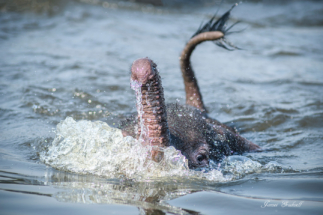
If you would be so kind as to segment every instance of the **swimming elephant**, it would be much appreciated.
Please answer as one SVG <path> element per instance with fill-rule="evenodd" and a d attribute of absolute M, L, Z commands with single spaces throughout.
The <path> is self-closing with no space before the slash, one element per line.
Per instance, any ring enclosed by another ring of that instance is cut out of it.
<path fill-rule="evenodd" d="M 137 113 L 128 119 L 122 121 L 119 127 L 121 129 L 124 136 L 130 136 L 142 140 L 144 145 L 149 145 L 153 146 L 151 155 L 152 159 L 158 162 L 163 158 L 163 152 L 159 149 L 168 146 L 173 146 L 183 154 L 188 160 L 189 169 L 208 167 L 210 159 L 217 162 L 222 160 L 224 156 L 228 156 L 234 154 L 240 154 L 247 151 L 258 151 L 260 147 L 244 138 L 234 129 L 212 118 L 208 117 L 190 61 L 190 57 L 195 47 L 199 44 L 205 41 L 215 41 L 219 45 L 226 48 L 237 48 L 232 45 L 227 44 L 224 37 L 227 32 L 230 28 L 226 29 L 225 24 L 232 9 L 223 15 L 217 22 L 214 17 L 197 31 L 186 45 L 181 55 L 180 62 L 186 93 L 186 105 L 174 104 L 165 104 L 163 89 L 157 66 L 151 59 L 147 58 L 138 59 L 131 66 L 131 87 L 136 90 L 137 106 Z"/>

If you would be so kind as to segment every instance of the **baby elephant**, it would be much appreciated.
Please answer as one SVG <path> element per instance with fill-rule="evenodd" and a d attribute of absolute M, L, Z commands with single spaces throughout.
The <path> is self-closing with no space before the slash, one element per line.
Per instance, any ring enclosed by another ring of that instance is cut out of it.
<path fill-rule="evenodd" d="M 240 136 L 234 129 L 219 122 L 207 116 L 207 113 L 191 63 L 190 58 L 196 46 L 206 41 L 212 41 L 221 47 L 231 50 L 238 48 L 226 41 L 225 37 L 233 25 L 227 28 L 226 22 L 229 18 L 230 12 L 237 5 L 235 4 L 230 10 L 217 20 L 213 17 L 196 31 L 183 49 L 180 59 L 180 65 L 185 87 L 186 97 L 186 105 L 173 104 L 165 105 L 164 98 L 164 94 L 156 64 L 151 60 L 147 58 L 139 59 L 132 64 L 131 71 L 131 86 L 136 89 L 137 100 L 141 104 L 137 106 L 138 114 L 122 122 L 120 126 L 125 137 L 129 135 L 138 139 L 143 140 L 143 144 L 148 144 L 154 146 L 151 155 L 153 160 L 158 161 L 162 159 L 163 153 L 158 149 L 161 147 L 173 146 L 183 154 L 188 160 L 189 168 L 197 168 L 208 167 L 210 159 L 214 161 L 219 161 L 225 156 L 236 154 L 240 154 L 247 151 L 255 151 L 260 149 L 260 147 Z"/>
<path fill-rule="evenodd" d="M 194 107 L 187 105 L 171 104 L 165 105 L 164 99 L 164 95 L 160 77 L 157 69 L 157 65 L 151 60 L 147 58 L 137 59 L 132 65 L 131 70 L 131 79 L 132 87 L 138 86 L 136 95 L 137 99 L 141 104 L 137 105 L 137 114 L 126 120 L 121 123 L 120 127 L 124 136 L 131 136 L 135 138 L 143 140 L 143 145 L 153 145 L 152 155 L 152 159 L 158 162 L 162 159 L 163 153 L 159 149 L 162 147 L 173 146 L 183 154 L 188 160 L 189 168 L 193 169 L 205 167 L 209 166 L 209 160 L 220 161 L 223 157 L 238 153 L 239 154 L 246 151 L 252 151 L 260 148 L 256 145 L 242 137 L 233 129 L 215 120 L 209 118 L 200 110 Z"/>

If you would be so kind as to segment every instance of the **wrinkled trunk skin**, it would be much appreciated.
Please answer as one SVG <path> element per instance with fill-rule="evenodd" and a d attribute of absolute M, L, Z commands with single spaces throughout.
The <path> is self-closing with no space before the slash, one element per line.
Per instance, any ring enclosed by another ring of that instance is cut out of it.
<path fill-rule="evenodd" d="M 161 147 L 173 146 L 183 154 L 188 160 L 189 168 L 193 169 L 198 168 L 207 167 L 210 159 L 217 162 L 223 159 L 224 156 L 228 156 L 236 153 L 240 154 L 246 151 L 251 151 L 259 149 L 259 147 L 242 137 L 233 129 L 210 118 L 206 118 L 205 114 L 198 109 L 189 105 L 169 104 L 165 107 L 163 90 L 158 72 L 154 63 L 147 58 L 136 60 L 132 67 L 132 80 L 137 80 L 141 83 L 141 94 L 136 94 L 142 98 L 143 113 L 142 118 L 136 114 L 122 122 L 119 127 L 121 129 L 124 136 L 131 136 L 138 139 L 142 132 L 139 120 L 143 119 L 145 127 L 148 127 L 149 132 L 145 134 L 143 145 L 149 144 Z M 152 156 L 155 161 L 160 161 L 163 155 L 157 150 L 152 152 Z"/>
<path fill-rule="evenodd" d="M 163 152 L 159 149 L 169 146 L 169 132 L 167 122 L 166 109 L 164 99 L 163 89 L 161 83 L 161 79 L 158 72 L 156 64 L 151 60 L 147 58 L 143 58 L 135 61 L 132 66 L 131 71 L 131 87 L 136 91 L 137 109 L 137 129 L 136 138 L 141 141 L 143 145 L 148 145 L 152 146 L 151 158 L 158 163 L 163 157 Z M 123 132 L 125 137 L 127 134 Z"/>

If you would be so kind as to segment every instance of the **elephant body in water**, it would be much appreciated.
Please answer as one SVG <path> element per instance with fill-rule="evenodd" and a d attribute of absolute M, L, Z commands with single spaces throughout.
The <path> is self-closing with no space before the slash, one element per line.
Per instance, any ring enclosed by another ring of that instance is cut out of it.
<path fill-rule="evenodd" d="M 141 138 L 144 145 L 150 145 L 158 147 L 152 150 L 152 159 L 159 162 L 164 154 L 157 149 L 161 147 L 173 146 L 178 150 L 188 159 L 189 168 L 193 169 L 205 167 L 209 166 L 209 160 L 220 161 L 223 157 L 238 153 L 239 155 L 243 152 L 256 150 L 260 147 L 242 137 L 233 129 L 210 118 L 200 110 L 189 105 L 185 105 L 173 104 L 165 105 L 164 101 L 163 90 L 156 64 L 151 60 L 147 58 L 135 60 L 132 66 L 131 71 L 131 79 L 138 84 L 139 91 L 137 91 L 137 101 L 140 100 L 141 104 L 137 105 L 138 114 L 134 115 L 121 123 L 120 127 L 124 136 L 131 136 L 138 139 Z"/>
<path fill-rule="evenodd" d="M 218 124 L 213 124 L 204 116 L 202 112 L 195 108 L 187 105 L 169 104 L 166 107 L 167 121 L 170 134 L 170 138 L 169 145 L 173 146 L 183 154 L 188 160 L 189 168 L 193 169 L 208 166 L 210 159 L 216 162 L 221 161 L 226 156 L 234 154 L 240 154 L 244 152 L 257 150 L 259 147 L 251 142 L 242 137 L 231 129 L 227 129 L 226 126 L 222 126 Z M 122 130 L 124 136 L 131 136 L 136 138 L 137 134 L 135 130 L 138 124 L 137 115 L 133 115 L 132 117 L 122 122 L 120 127 Z"/>
<path fill-rule="evenodd" d="M 119 124 L 124 136 L 131 136 L 142 140 L 144 145 L 149 145 L 153 146 L 151 157 L 157 162 L 161 160 L 163 156 L 163 152 L 158 148 L 162 147 L 173 146 L 183 154 L 188 160 L 189 168 L 193 169 L 207 167 L 210 159 L 217 162 L 227 156 L 234 154 L 240 154 L 246 151 L 255 151 L 261 149 L 257 145 L 245 139 L 235 130 L 207 116 L 206 109 L 203 103 L 202 97 L 190 62 L 190 56 L 196 46 L 204 41 L 214 41 L 223 47 L 225 43 L 224 35 L 227 31 L 225 25 L 231 11 L 231 9 L 218 20 L 214 22 L 214 17 L 207 23 L 198 30 L 184 48 L 180 60 L 181 67 L 186 93 L 186 105 L 172 104 L 165 105 L 164 98 L 164 94 L 156 64 L 151 60 L 147 58 L 138 59 L 132 64 L 131 71 L 131 86 L 136 89 L 136 97 L 140 104 L 137 103 L 137 114 Z M 234 48 L 232 45 L 226 45 Z"/>

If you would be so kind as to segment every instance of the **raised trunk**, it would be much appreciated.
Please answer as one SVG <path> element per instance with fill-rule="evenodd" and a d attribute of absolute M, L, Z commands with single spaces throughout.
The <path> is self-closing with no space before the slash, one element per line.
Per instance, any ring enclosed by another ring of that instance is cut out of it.
<path fill-rule="evenodd" d="M 141 141 L 143 145 L 152 145 L 152 151 L 151 155 L 152 159 L 158 162 L 163 158 L 163 152 L 159 149 L 169 146 L 170 139 L 167 121 L 166 109 L 163 90 L 160 77 L 157 69 L 157 65 L 151 60 L 147 58 L 139 59 L 134 62 L 131 68 L 131 86 L 136 92 L 138 119 L 138 124 L 137 139 Z"/>
<path fill-rule="evenodd" d="M 205 41 L 212 41 L 223 37 L 224 35 L 222 32 L 218 31 L 214 31 L 212 32 L 207 32 L 201 33 L 192 38 L 186 45 L 184 49 L 181 54 L 180 60 L 180 64 L 186 92 L 186 104 L 190 105 L 199 109 L 203 112 L 207 112 L 204 104 L 202 98 L 196 78 L 190 62 L 190 57 L 193 51 L 197 45 Z"/>

